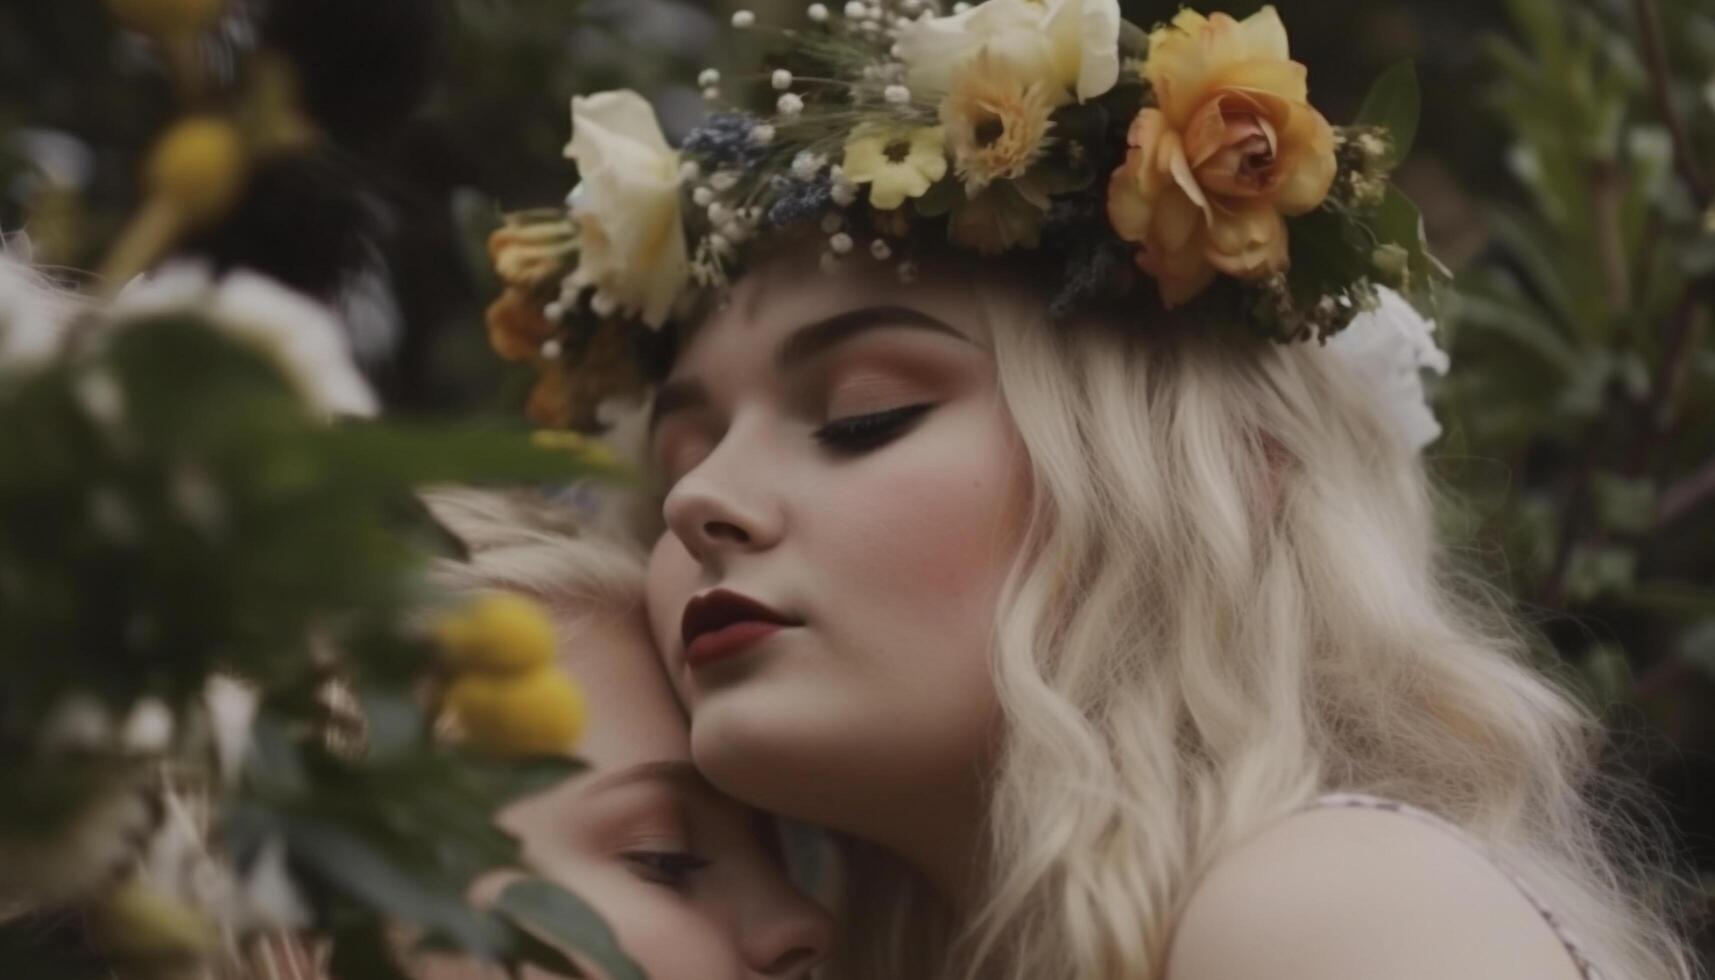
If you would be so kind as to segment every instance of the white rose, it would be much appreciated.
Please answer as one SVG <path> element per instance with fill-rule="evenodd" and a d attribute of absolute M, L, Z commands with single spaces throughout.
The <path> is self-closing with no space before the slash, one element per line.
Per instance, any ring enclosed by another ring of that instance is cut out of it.
<path fill-rule="evenodd" d="M 1364 380 L 1377 412 L 1401 441 L 1416 452 L 1428 448 L 1443 432 L 1432 410 L 1422 374 L 1426 371 L 1445 376 L 1450 366 L 1450 357 L 1437 346 L 1434 337 L 1436 324 L 1418 313 L 1404 297 L 1389 288 L 1378 289 L 1378 308 L 1359 315 L 1350 326 L 1331 339 L 1326 348 Z"/>
<path fill-rule="evenodd" d="M 899 55 L 907 67 L 910 88 L 945 93 L 955 72 L 986 46 L 995 57 L 1003 57 L 1029 76 L 1053 79 L 1061 104 L 1075 94 L 1078 101 L 1087 101 L 1108 91 L 1118 82 L 1121 15 L 1118 0 L 988 0 L 961 14 L 914 22 L 899 32 Z"/>
<path fill-rule="evenodd" d="M 582 180 L 572 197 L 572 214 L 578 226 L 580 257 L 569 283 L 574 290 L 594 289 L 655 329 L 663 326 L 690 279 L 690 265 L 680 208 L 681 167 L 678 155 L 668 144 L 650 104 L 634 91 L 613 91 L 572 99 L 572 137 L 565 154 L 577 162 Z"/>
<path fill-rule="evenodd" d="M 326 306 L 259 273 L 238 268 L 215 280 L 205 262 L 179 261 L 130 282 L 116 298 L 108 315 L 117 321 L 187 310 L 207 317 L 222 330 L 257 347 L 273 358 L 310 406 L 324 415 L 374 416 L 378 410 L 377 398 L 353 361 L 350 341 L 333 312 Z"/>

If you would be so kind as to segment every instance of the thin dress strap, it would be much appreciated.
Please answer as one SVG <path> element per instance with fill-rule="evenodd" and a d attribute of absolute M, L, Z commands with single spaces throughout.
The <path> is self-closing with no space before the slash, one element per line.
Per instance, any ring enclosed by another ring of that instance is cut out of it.
<path fill-rule="evenodd" d="M 1535 894 L 1522 877 L 1510 868 L 1491 851 L 1455 824 L 1429 811 L 1401 802 L 1359 793 L 1333 793 L 1320 796 L 1306 808 L 1360 808 L 1382 810 L 1407 816 L 1435 827 L 1463 842 L 1482 855 L 1509 879 L 1549 926 L 1569 954 L 1584 980 L 1604 980 L 1602 973 L 1586 956 L 1580 943 L 1550 907 Z"/>

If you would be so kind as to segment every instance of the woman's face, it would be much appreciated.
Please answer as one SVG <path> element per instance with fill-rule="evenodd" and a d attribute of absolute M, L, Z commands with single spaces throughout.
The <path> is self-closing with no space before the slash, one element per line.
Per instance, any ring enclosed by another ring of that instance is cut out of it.
<path fill-rule="evenodd" d="M 971 796 L 990 754 L 996 712 L 986 648 L 1026 501 L 1024 456 L 997 393 L 994 363 L 970 286 L 948 277 L 904 286 L 881 264 L 830 276 L 790 262 L 769 265 L 735 285 L 730 303 L 701 325 L 656 398 L 649 450 L 664 485 L 666 530 L 652 552 L 648 585 L 650 622 L 670 676 L 691 714 L 693 757 L 722 788 L 756 804 L 887 842 L 956 796 Z M 720 589 L 772 609 L 785 627 L 729 630 L 688 646 L 685 637 L 758 612 L 719 598 Z"/>
<path fill-rule="evenodd" d="M 590 708 L 589 727 L 578 752 L 591 766 L 586 772 L 503 810 L 499 823 L 521 839 L 527 863 L 540 874 L 573 890 L 599 911 L 615 932 L 619 944 L 652 980 L 806 978 L 830 945 L 829 917 L 785 878 L 772 821 L 712 789 L 691 766 L 684 717 L 663 677 L 640 614 L 600 613 L 574 621 L 565 632 L 563 661 L 585 692 Z"/>

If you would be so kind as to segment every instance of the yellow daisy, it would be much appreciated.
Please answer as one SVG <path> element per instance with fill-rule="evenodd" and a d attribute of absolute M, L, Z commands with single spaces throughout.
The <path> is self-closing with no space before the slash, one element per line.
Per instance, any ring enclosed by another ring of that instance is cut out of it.
<path fill-rule="evenodd" d="M 1053 103 L 1050 87 L 1039 79 L 1029 79 L 1007 59 L 993 56 L 986 48 L 953 74 L 951 88 L 941 104 L 940 117 L 946 128 L 956 170 L 970 196 L 976 196 L 995 180 L 1020 178 L 1048 147 Z"/>
<path fill-rule="evenodd" d="M 846 179 L 855 184 L 870 184 L 870 206 L 880 210 L 895 210 L 906 200 L 923 196 L 935 182 L 945 177 L 948 167 L 945 149 L 945 131 L 943 127 L 898 128 L 867 126 L 856 130 L 845 145 L 842 171 Z"/>

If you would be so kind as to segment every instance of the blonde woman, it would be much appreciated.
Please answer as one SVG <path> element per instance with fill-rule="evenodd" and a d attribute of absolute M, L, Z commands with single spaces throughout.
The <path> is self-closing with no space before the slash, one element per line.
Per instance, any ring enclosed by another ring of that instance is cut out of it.
<path fill-rule="evenodd" d="M 712 783 L 752 805 L 834 828 L 850 846 L 851 886 L 834 973 L 852 977 L 1032 980 L 1456 980 L 1674 980 L 1690 974 L 1687 952 L 1637 842 L 1647 840 L 1598 775 L 1601 729 L 1585 709 L 1531 667 L 1520 631 L 1447 563 L 1419 450 L 1436 436 L 1418 369 L 1447 367 L 1423 316 L 1444 276 L 1388 174 L 1408 152 L 1415 87 L 1395 72 L 1367 117 L 1336 128 L 1315 109 L 1277 10 L 1242 19 L 1183 8 L 1162 25 L 1125 25 L 1117 0 L 992 0 L 945 14 L 930 0 L 811 5 L 748 103 L 711 68 L 697 79 L 716 111 L 675 150 L 635 92 L 573 98 L 570 146 L 581 179 L 563 210 L 515 215 L 490 244 L 507 291 L 488 321 L 497 349 L 544 371 L 530 409 L 541 421 L 586 422 L 627 376 L 610 354 L 628 337 L 669 366 L 652 390 L 645 443 L 664 501 L 649 570 L 648 614 L 669 674 L 691 716 L 691 755 Z"/>
<path fill-rule="evenodd" d="M 510 805 L 499 817 L 500 824 L 519 837 L 531 870 L 576 892 L 604 916 L 622 948 L 652 980 L 807 978 L 829 947 L 829 916 L 786 879 L 773 822 L 711 788 L 690 765 L 685 721 L 662 674 L 641 614 L 641 557 L 622 544 L 579 530 L 563 511 L 514 497 L 471 491 L 439 491 L 427 497 L 434 512 L 472 551 L 469 562 L 444 562 L 438 578 L 454 590 L 524 594 L 547 605 L 561 628 L 561 664 L 578 680 L 590 705 L 589 724 L 578 753 L 591 768 L 549 789 Z M 476 965 L 443 958 L 426 958 L 413 972 L 423 980 L 474 980 L 492 975 Z"/>
<path fill-rule="evenodd" d="M 1607 847 L 1629 828 L 1592 802 L 1600 731 L 1587 712 L 1531 669 L 1522 637 L 1449 568 L 1432 532 L 1430 489 L 1415 451 L 1366 380 L 1326 350 L 1201 329 L 1126 330 L 1123 323 L 1047 324 L 1041 293 L 950 266 L 903 287 L 872 267 L 825 277 L 784 256 L 736 284 L 731 303 L 700 325 L 657 396 L 649 450 L 665 486 L 665 525 L 650 562 L 649 604 L 657 643 L 692 718 L 692 755 L 713 783 L 754 805 L 829 826 L 862 844 L 847 954 L 856 975 L 1195 980 L 1522 977 L 1568 980 L 1684 977 L 1685 954 L 1638 879 Z M 873 854 L 899 859 L 890 878 Z"/>

